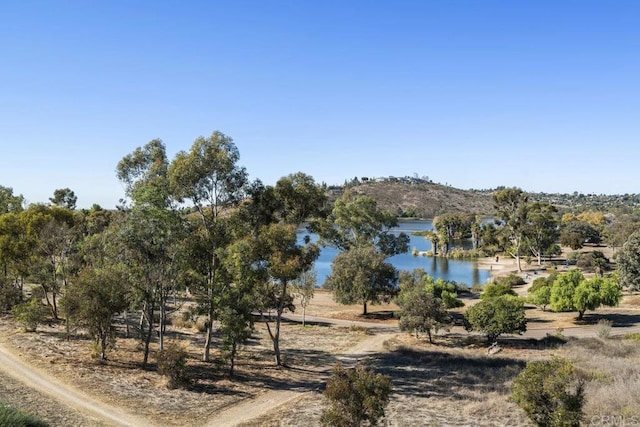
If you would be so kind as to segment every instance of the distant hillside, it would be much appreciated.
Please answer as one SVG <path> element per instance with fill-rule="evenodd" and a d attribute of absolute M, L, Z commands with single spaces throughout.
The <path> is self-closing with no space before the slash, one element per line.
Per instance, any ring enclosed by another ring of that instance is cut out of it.
<path fill-rule="evenodd" d="M 400 182 L 367 182 L 348 187 L 351 191 L 372 197 L 376 200 L 380 208 L 396 213 L 400 216 L 406 216 L 426 218 L 432 218 L 443 213 L 473 213 L 481 215 L 490 215 L 494 212 L 490 193 L 471 190 L 463 190 L 443 185 L 427 182 L 414 183 L 398 181 Z"/>
<path fill-rule="evenodd" d="M 406 177 L 404 178 L 390 178 L 386 180 L 371 180 L 349 184 L 348 188 L 352 191 L 369 196 L 375 199 L 381 208 L 395 213 L 399 216 L 409 217 L 432 218 L 443 213 L 471 213 L 490 216 L 494 214 L 492 198 L 493 192 L 501 188 L 485 190 L 463 190 L 440 184 L 434 183 L 424 179 Z M 533 193 L 529 192 L 530 201 L 539 201 L 548 202 L 559 208 L 560 212 L 579 212 L 591 210 L 609 212 L 619 209 L 636 210 L 640 207 L 640 194 L 609 195 L 581 194 L 576 192 L 572 194 L 548 193 Z M 344 187 L 330 187 L 332 198 L 337 197 L 343 191 Z"/>

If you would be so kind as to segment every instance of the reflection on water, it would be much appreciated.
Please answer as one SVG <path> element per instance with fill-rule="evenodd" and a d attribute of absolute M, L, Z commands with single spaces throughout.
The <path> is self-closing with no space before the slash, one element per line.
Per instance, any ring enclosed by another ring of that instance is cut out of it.
<path fill-rule="evenodd" d="M 477 262 L 473 260 L 452 260 L 447 258 L 437 257 L 413 256 L 411 252 L 414 248 L 418 251 L 431 251 L 431 242 L 422 237 L 410 234 L 415 231 L 428 230 L 433 228 L 430 220 L 421 221 L 401 221 L 398 228 L 398 232 L 402 231 L 410 235 L 409 253 L 394 256 L 389 259 L 397 269 L 410 271 L 416 268 L 421 268 L 433 277 L 465 284 L 469 286 L 486 283 L 490 276 L 489 271 L 478 268 Z M 331 262 L 338 252 L 335 248 L 322 248 L 319 259 L 315 262 L 315 267 L 318 277 L 318 285 L 322 285 L 327 275 L 331 274 Z M 457 247 L 471 248 L 470 242 L 462 241 L 453 243 Z M 311 235 L 312 241 L 317 241 L 317 236 Z M 301 240 L 305 233 L 301 231 L 299 235 Z"/>

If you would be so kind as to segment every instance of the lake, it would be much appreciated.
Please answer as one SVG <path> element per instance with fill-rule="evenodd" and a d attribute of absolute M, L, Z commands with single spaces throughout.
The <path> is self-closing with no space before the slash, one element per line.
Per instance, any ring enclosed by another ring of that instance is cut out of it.
<path fill-rule="evenodd" d="M 411 271 L 416 268 L 423 268 L 425 272 L 433 277 L 468 285 L 485 284 L 490 276 L 490 271 L 478 268 L 477 260 L 454 260 L 438 257 L 412 256 L 412 252 L 414 248 L 419 251 L 429 251 L 432 247 L 431 242 L 421 236 L 412 235 L 413 232 L 433 229 L 431 220 L 404 220 L 399 222 L 399 227 L 393 230 L 396 233 L 405 232 L 410 238 L 409 249 L 408 253 L 394 256 L 389 259 L 397 269 Z M 326 278 L 331 272 L 331 265 L 333 258 L 340 252 L 332 247 L 322 248 L 320 255 L 315 264 L 318 285 L 322 286 Z M 455 242 L 454 246 L 468 249 L 472 244 L 468 241 Z M 299 235 L 300 241 L 306 233 L 300 230 Z M 317 236 L 310 235 L 312 241 L 317 241 Z"/>

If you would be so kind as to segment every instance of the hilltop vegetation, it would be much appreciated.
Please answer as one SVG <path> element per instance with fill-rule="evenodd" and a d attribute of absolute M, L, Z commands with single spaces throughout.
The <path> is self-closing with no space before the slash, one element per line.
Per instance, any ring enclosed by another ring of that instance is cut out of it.
<path fill-rule="evenodd" d="M 390 211 L 401 217 L 411 217 L 430 218 L 447 213 L 472 213 L 484 216 L 492 215 L 494 211 L 491 195 L 504 187 L 493 189 L 461 189 L 423 179 L 407 177 L 403 178 L 391 178 L 352 180 L 340 187 L 329 187 L 334 197 L 347 188 L 356 193 L 374 198 L 382 209 Z M 603 211 L 631 210 L 640 206 L 640 194 L 584 194 L 576 192 L 570 194 L 538 192 L 527 192 L 531 201 L 547 202 L 554 205 L 562 212 L 568 211 L 579 212 L 592 210 Z"/>

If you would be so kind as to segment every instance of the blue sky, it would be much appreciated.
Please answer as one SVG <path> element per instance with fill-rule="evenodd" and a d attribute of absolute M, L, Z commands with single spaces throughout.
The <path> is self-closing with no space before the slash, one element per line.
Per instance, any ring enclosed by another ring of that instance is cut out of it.
<path fill-rule="evenodd" d="M 163 139 L 171 158 L 180 150 L 188 150 L 195 138 L 219 130 L 233 138 L 250 175 L 272 185 L 279 177 L 302 170 L 321 182 L 337 185 L 354 176 L 420 175 L 461 188 L 493 188 L 500 185 L 517 186 L 527 191 L 601 193 L 639 193 L 640 174 L 640 1 L 401 1 L 102 1 L 2 1 L 0 5 L 0 185 L 11 187 L 30 202 L 46 202 L 56 188 L 72 188 L 82 208 L 96 203 L 111 209 L 125 193 L 115 174 L 117 161 L 154 138 Z"/>

